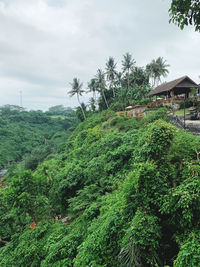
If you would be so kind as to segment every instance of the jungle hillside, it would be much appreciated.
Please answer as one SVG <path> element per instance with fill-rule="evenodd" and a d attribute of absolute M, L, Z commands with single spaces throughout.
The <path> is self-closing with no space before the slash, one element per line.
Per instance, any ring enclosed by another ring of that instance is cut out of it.
<path fill-rule="evenodd" d="M 169 10 L 162 10 L 163 1 L 152 3 L 145 1 L 114 2 L 96 1 L 40 1 L 21 1 L 3 1 L 0 5 L 1 25 L 0 82 L 3 97 L 15 104 L 17 88 L 25 88 L 24 99 L 33 106 L 41 102 L 45 106 L 53 101 L 68 101 L 71 107 L 76 96 L 78 107 L 73 108 L 56 105 L 46 111 L 36 110 L 27 110 L 22 107 L 22 91 L 20 91 L 20 106 L 12 105 L 0 105 L 0 266 L 5 267 L 194 267 L 200 267 L 200 142 L 199 127 L 196 132 L 191 132 L 185 123 L 187 118 L 198 121 L 200 117 L 199 85 L 191 80 L 195 88 L 188 87 L 189 91 L 177 99 L 171 88 L 164 95 L 159 92 L 149 99 L 148 94 L 160 84 L 165 84 L 169 69 L 168 58 L 174 62 L 174 75 L 186 70 L 197 76 L 199 45 L 199 36 L 192 34 L 191 27 L 199 34 L 200 28 L 200 15 L 199 0 L 169 0 Z M 173 29 L 162 23 L 166 14 L 170 23 L 174 23 L 181 29 L 187 28 L 185 35 L 180 35 Z M 122 52 L 121 47 L 130 51 L 134 47 L 144 59 L 142 67 L 137 63 L 134 54 Z M 102 58 L 109 55 L 111 50 L 115 56 L 107 57 L 102 67 Z M 97 69 L 86 83 L 86 72 L 90 73 Z M 121 59 L 116 59 L 119 53 L 123 53 Z M 85 95 L 88 101 L 82 100 Z M 65 86 L 63 81 L 67 76 Z M 135 112 L 138 107 L 141 112 Z M 62 85 L 68 98 L 64 94 Z"/>
<path fill-rule="evenodd" d="M 199 236 L 200 232 L 199 215 L 200 210 L 199 156 L 200 146 L 199 137 L 183 130 L 178 129 L 170 123 L 166 108 L 160 108 L 141 119 L 118 116 L 113 110 L 107 110 L 102 113 L 94 114 L 79 124 L 63 145 L 62 151 L 50 159 L 46 159 L 33 170 L 29 169 L 15 168 L 2 183 L 0 194 L 1 203 L 0 210 L 0 266 L 107 266 L 111 267 L 116 266 L 198 266 L 200 254 Z"/>

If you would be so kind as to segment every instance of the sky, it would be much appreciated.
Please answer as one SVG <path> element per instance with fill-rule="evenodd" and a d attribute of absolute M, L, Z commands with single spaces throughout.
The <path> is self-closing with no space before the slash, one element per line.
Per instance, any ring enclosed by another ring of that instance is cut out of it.
<path fill-rule="evenodd" d="M 200 84 L 200 33 L 194 31 L 194 27 L 188 27 L 181 31 L 175 24 L 169 24 L 169 16 L 168 11 L 171 0 L 46 0 L 0 0 L 0 106 L 8 104 L 15 105 L 20 105 L 20 90 L 22 97 L 22 106 L 27 109 L 46 110 L 51 106 L 60 105 L 75 107 L 79 104 L 75 97 L 70 98 L 67 93 L 70 89 L 70 84 L 75 76 L 83 82 L 83 88 L 87 90 L 87 82 L 94 77 L 98 68 L 105 68 L 105 64 L 109 56 L 115 57 L 119 70 L 124 53 L 130 52 L 136 61 L 137 66 L 144 66 L 160 56 L 164 58 L 170 66 L 168 76 L 164 81 L 169 81 L 187 75 L 196 82 Z M 84 95 L 80 100 L 87 103 L 90 95 Z"/>

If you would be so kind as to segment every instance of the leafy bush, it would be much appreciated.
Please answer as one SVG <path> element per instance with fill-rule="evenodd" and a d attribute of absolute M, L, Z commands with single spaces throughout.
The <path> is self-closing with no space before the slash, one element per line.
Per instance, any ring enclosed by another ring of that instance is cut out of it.
<path fill-rule="evenodd" d="M 167 109 L 165 106 L 164 108 L 160 108 L 155 111 L 152 112 L 142 119 L 141 123 L 143 124 L 141 125 L 146 125 L 155 121 L 156 120 L 157 120 L 161 119 L 165 121 L 169 121 L 167 114 Z"/>
<path fill-rule="evenodd" d="M 160 263 L 158 252 L 159 246 L 159 242 L 161 238 L 161 230 L 159 224 L 159 219 L 155 216 L 149 215 L 144 212 L 146 211 L 138 210 L 135 215 L 131 223 L 130 227 L 127 231 L 128 241 L 126 241 L 126 245 L 121 250 L 118 256 L 120 262 L 120 266 L 155 266 Z"/>
<path fill-rule="evenodd" d="M 174 262 L 174 266 L 176 267 L 195 266 L 199 266 L 200 258 L 200 235 L 199 231 L 197 231 L 189 234 L 188 238 L 181 244 L 180 250 L 177 257 Z"/>
<path fill-rule="evenodd" d="M 176 131 L 175 127 L 161 120 L 158 120 L 148 126 L 146 131 L 142 134 L 140 139 L 138 149 L 139 149 L 138 153 L 143 160 L 152 159 L 159 161 L 163 160 L 167 153 L 169 149 L 171 142 L 172 144 L 174 134 Z"/>

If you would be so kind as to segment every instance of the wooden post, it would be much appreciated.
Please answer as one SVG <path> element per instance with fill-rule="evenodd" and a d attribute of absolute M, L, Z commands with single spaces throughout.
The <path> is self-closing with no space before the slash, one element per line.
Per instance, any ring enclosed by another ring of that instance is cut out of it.
<path fill-rule="evenodd" d="M 185 104 L 186 94 L 185 92 L 184 103 L 184 130 L 185 128 Z"/>

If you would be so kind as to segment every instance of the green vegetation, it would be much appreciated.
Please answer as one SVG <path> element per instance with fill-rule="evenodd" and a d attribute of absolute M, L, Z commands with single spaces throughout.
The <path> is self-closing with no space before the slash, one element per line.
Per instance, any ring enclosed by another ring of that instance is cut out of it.
<path fill-rule="evenodd" d="M 38 163 L 43 161 L 43 159 L 52 153 L 54 154 L 61 149 L 62 141 L 64 142 L 77 124 L 77 120 L 74 111 L 70 109 L 66 109 L 61 106 L 57 106 L 50 108 L 48 112 L 36 111 L 30 111 L 28 112 L 19 107 L 6 105 L 8 106 L 0 107 L 0 169 L 23 159 L 24 161 L 25 168 L 32 169 L 36 168 Z"/>
<path fill-rule="evenodd" d="M 158 86 L 158 82 L 160 82 L 162 76 L 165 77 L 166 77 L 169 72 L 167 68 L 170 66 L 170 65 L 166 63 L 166 59 L 165 61 L 162 57 L 160 57 L 155 60 L 152 60 L 152 62 L 146 66 L 146 68 L 150 78 L 152 78 L 152 84 L 154 87 L 156 83 Z"/>
<path fill-rule="evenodd" d="M 186 26 L 190 24 L 190 25 L 194 25 L 196 31 L 200 31 L 200 5 L 199 0 L 172 0 L 170 10 L 169 8 L 170 18 L 171 16 L 170 22 L 176 23 L 182 29 Z"/>
<path fill-rule="evenodd" d="M 118 117 L 115 112 L 124 110 L 127 106 L 136 104 L 145 105 L 150 101 L 144 96 L 168 74 L 168 63 L 161 57 L 153 60 L 144 67 L 138 67 L 131 53 L 125 53 L 123 57 L 120 72 L 113 56 L 108 58 L 104 70 L 98 69 L 96 74 L 89 82 L 86 91 L 78 78 L 74 78 L 69 93 L 71 97 L 76 95 L 80 106 L 75 111 L 60 105 L 52 107 L 46 112 L 38 111 L 26 111 L 19 107 L 13 106 L 0 107 L 0 168 L 9 168 L 9 172 L 0 182 L 0 266 L 36 266 L 95 267 L 148 267 L 152 266 L 197 267 L 200 261 L 200 166 L 199 162 L 200 144 L 200 137 L 178 129 L 169 123 L 167 109 L 154 107 L 154 102 L 148 105 L 150 111 L 145 113 L 144 117 L 130 118 L 122 114 Z M 195 25 L 195 29 L 199 31 L 199 0 L 172 0 L 170 11 L 171 21 L 176 22 L 182 28 L 189 23 Z M 79 98 L 85 92 L 93 93 L 88 105 L 81 103 Z M 183 116 L 181 109 L 175 113 Z"/>
<path fill-rule="evenodd" d="M 184 116 L 184 109 L 180 109 L 175 111 L 175 115 L 180 116 Z M 185 114 L 190 114 L 189 110 L 188 109 L 187 107 L 185 110 Z"/>
<path fill-rule="evenodd" d="M 72 83 L 70 83 L 71 89 L 67 92 L 71 96 L 76 95 L 80 106 L 77 109 L 77 117 L 82 121 L 98 111 L 102 111 L 108 108 L 115 111 L 123 111 L 127 106 L 139 104 L 142 105 L 146 105 L 149 101 L 147 94 L 161 81 L 161 77 L 166 77 L 169 72 L 168 69 L 169 66 L 163 58 L 159 57 L 155 60 L 152 61 L 144 67 L 136 66 L 136 62 L 130 53 L 124 53 L 120 71 L 119 68 L 113 57 L 109 57 L 105 65 L 105 70 L 99 68 L 95 76 L 88 82 L 87 89 L 83 89 L 83 85 L 78 78 L 74 78 Z M 92 93 L 93 97 L 91 97 L 87 106 L 83 103 L 81 103 L 79 97 L 83 95 L 83 93 Z M 86 110 L 88 106 L 89 110 Z"/>
<path fill-rule="evenodd" d="M 0 266 L 75 266 L 79 267 L 92 266 L 96 267 L 131 266 L 198 266 L 200 254 L 199 236 L 200 228 L 199 220 L 200 208 L 199 158 L 197 153 L 200 149 L 199 137 L 178 129 L 168 123 L 168 118 L 164 107 L 140 120 L 134 118 L 118 117 L 110 110 L 105 111 L 101 114 L 94 115 L 82 122 L 78 126 L 63 146 L 63 150 L 54 157 L 44 161 L 33 171 L 16 169 L 6 179 L 4 186 L 0 191 Z M 64 218 L 66 223 L 62 223 L 61 219 L 57 220 L 58 215 Z M 29 228 L 34 221 L 36 226 Z"/>
<path fill-rule="evenodd" d="M 81 83 L 80 82 L 77 78 L 74 78 L 73 81 L 73 83 L 71 83 L 71 88 L 72 86 L 71 92 L 70 90 L 69 94 L 71 97 L 75 95 L 77 96 L 78 101 L 80 105 L 80 106 L 84 119 L 86 119 L 85 113 L 83 108 L 80 102 L 79 97 L 80 96 L 81 96 L 84 91 L 83 89 L 82 91 L 82 88 L 83 84 Z"/>

